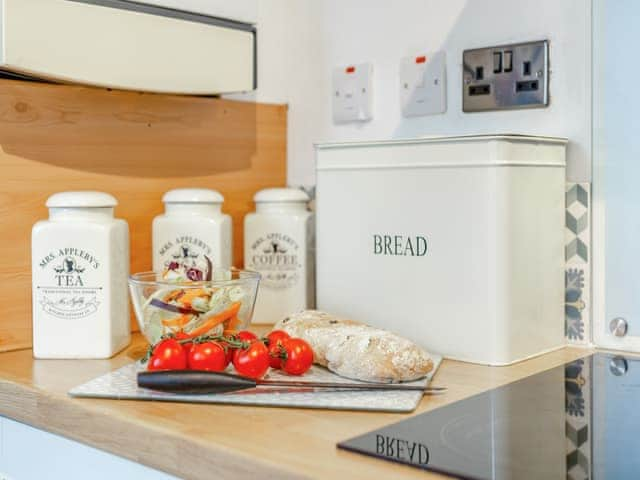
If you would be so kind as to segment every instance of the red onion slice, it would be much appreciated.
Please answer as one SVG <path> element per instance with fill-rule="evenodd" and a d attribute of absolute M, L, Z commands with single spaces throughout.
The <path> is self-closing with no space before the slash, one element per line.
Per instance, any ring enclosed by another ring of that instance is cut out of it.
<path fill-rule="evenodd" d="M 204 257 L 207 263 L 207 266 L 206 281 L 210 281 L 212 280 L 213 270 L 213 266 L 211 261 L 208 256 L 205 255 Z"/>

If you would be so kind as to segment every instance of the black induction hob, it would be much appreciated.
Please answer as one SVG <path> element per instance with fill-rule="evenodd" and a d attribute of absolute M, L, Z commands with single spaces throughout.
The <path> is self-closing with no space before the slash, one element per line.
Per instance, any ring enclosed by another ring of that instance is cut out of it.
<path fill-rule="evenodd" d="M 458 478 L 499 480 L 506 479 L 640 479 L 640 358 L 599 353 L 540 373 L 501 387 L 410 418 L 338 444 L 340 448 L 451 475 Z"/>

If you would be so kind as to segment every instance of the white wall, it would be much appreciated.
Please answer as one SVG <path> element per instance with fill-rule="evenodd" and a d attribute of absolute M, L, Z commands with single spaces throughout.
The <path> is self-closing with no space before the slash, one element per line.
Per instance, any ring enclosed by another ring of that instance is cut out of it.
<path fill-rule="evenodd" d="M 289 183 L 294 184 L 312 184 L 314 180 L 314 142 L 368 139 L 381 139 L 469 133 L 509 132 L 564 136 L 570 138 L 568 178 L 577 181 L 589 180 L 591 175 L 590 38 L 591 9 L 589 0 L 397 0 L 291 0 L 288 9 L 288 63 L 291 77 L 288 82 L 289 118 Z M 461 113 L 461 87 L 462 51 L 468 48 L 545 38 L 550 40 L 550 106 L 545 109 L 466 114 Z M 444 49 L 447 55 L 448 111 L 443 115 L 405 119 L 400 114 L 398 86 L 398 66 L 400 57 Z M 331 92 L 330 80 L 332 67 L 371 60 L 374 66 L 374 120 L 364 124 L 333 125 L 331 118 L 330 98 Z"/>
<path fill-rule="evenodd" d="M 143 0 L 149 3 L 256 22 L 258 27 L 258 91 L 247 95 L 235 95 L 230 98 L 289 104 L 288 179 L 291 185 L 310 185 L 315 182 L 313 142 L 394 138 L 471 133 L 507 132 L 562 136 L 570 138 L 568 178 L 575 181 L 588 181 L 591 177 L 591 64 L 591 1 L 585 0 L 233 0 Z M 544 38 L 549 39 L 551 72 L 550 86 L 551 106 L 545 109 L 465 114 L 461 113 L 461 90 L 462 50 L 469 48 Z M 400 57 L 444 49 L 447 55 L 448 111 L 442 115 L 404 119 L 399 112 L 398 68 Z M 334 125 L 330 116 L 331 72 L 333 67 L 370 60 L 374 65 L 374 120 L 364 124 Z"/>

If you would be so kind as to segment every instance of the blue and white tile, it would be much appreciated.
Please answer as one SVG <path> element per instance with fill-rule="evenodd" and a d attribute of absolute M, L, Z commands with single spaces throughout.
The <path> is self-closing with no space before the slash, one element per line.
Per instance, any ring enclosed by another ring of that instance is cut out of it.
<path fill-rule="evenodd" d="M 589 332 L 591 308 L 590 299 L 590 272 L 587 264 L 567 266 L 565 270 L 565 333 L 568 343 L 577 344 L 589 344 Z"/>
<path fill-rule="evenodd" d="M 589 359 L 580 359 L 565 365 L 565 433 L 567 442 L 566 459 L 567 480 L 581 480 L 590 478 L 591 450 L 591 420 L 592 416 L 591 407 L 591 363 Z"/>
<path fill-rule="evenodd" d="M 591 212 L 590 183 L 567 183 L 566 188 L 565 247 L 565 256 L 567 265 L 582 264 L 590 264 L 590 214 Z"/>
<path fill-rule="evenodd" d="M 590 344 L 591 300 L 591 232 L 590 218 L 591 212 L 590 183 L 568 183 L 566 187 L 565 247 L 565 333 L 568 343 L 575 344 Z"/>

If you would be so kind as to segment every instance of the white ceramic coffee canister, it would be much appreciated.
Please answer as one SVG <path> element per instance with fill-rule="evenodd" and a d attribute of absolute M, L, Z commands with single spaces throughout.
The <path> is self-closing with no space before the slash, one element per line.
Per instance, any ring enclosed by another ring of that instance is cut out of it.
<path fill-rule="evenodd" d="M 215 190 L 193 188 L 169 190 L 163 197 L 165 212 L 153 220 L 153 271 L 166 272 L 170 276 L 180 277 L 185 275 L 192 280 L 205 279 L 210 260 L 213 268 L 227 269 L 232 266 L 232 221 L 229 215 L 222 213 L 223 196 Z"/>
<path fill-rule="evenodd" d="M 301 190 L 288 188 L 272 188 L 259 191 L 255 196 L 256 212 L 245 216 L 244 250 L 245 268 L 261 273 L 261 280 L 252 323 L 274 323 L 295 312 L 308 308 L 313 308 L 315 304 L 314 264 L 315 250 L 314 217 L 308 208 L 309 196 Z"/>
<path fill-rule="evenodd" d="M 102 192 L 80 191 L 53 194 L 46 202 L 50 219 L 37 222 L 32 229 L 33 336 L 33 353 L 36 358 L 109 358 L 130 343 L 130 324 L 127 279 L 129 271 L 129 232 L 127 222 L 114 218 L 114 208 L 118 203 L 113 196 Z"/>

